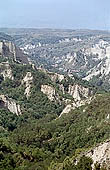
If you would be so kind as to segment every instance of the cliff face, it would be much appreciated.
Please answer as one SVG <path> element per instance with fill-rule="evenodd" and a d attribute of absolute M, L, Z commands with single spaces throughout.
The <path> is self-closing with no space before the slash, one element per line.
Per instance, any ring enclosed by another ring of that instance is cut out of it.
<path fill-rule="evenodd" d="M 4 80 L 7 78 L 11 79 L 12 81 L 14 78 L 12 74 L 12 70 L 8 62 L 2 62 L 4 63 L 0 63 L 0 74 L 3 76 Z"/>
<path fill-rule="evenodd" d="M 59 81 L 60 83 L 63 79 L 64 81 L 64 75 L 63 75 L 56 73 L 50 73 L 48 74 L 52 81 L 54 82 Z"/>
<path fill-rule="evenodd" d="M 4 58 L 9 58 L 13 60 L 14 61 L 24 64 L 28 64 L 29 63 L 28 60 L 27 54 L 26 56 L 23 52 L 24 51 L 22 51 L 11 42 L 4 41 L 0 41 L 0 56 L 2 56 Z"/>
<path fill-rule="evenodd" d="M 20 106 L 19 104 L 15 104 L 17 103 L 12 99 L 11 99 L 4 95 L 0 95 L 0 107 L 2 107 L 6 108 L 11 112 L 17 115 L 21 115 L 21 111 Z"/>
<path fill-rule="evenodd" d="M 66 114 L 70 112 L 70 111 L 82 106 L 88 104 L 92 103 L 90 102 L 95 98 L 93 97 L 88 97 L 87 99 L 83 100 L 75 101 L 71 101 L 71 103 L 66 105 L 66 106 L 62 112 L 61 111 L 60 117 L 64 114 Z"/>
<path fill-rule="evenodd" d="M 12 42 L 8 42 L 2 41 L 0 43 L 0 53 L 2 56 L 6 56 L 7 57 L 9 53 L 13 53 L 11 54 L 15 55 L 15 46 Z"/>
<path fill-rule="evenodd" d="M 41 91 L 48 97 L 50 101 L 57 101 L 61 104 L 63 100 L 63 103 L 65 103 L 65 107 L 63 111 L 61 112 L 60 117 L 64 114 L 66 114 L 70 112 L 70 111 L 75 109 L 79 107 L 88 103 L 88 104 L 91 103 L 91 102 L 93 98 L 93 91 L 88 88 L 83 87 L 82 85 L 76 84 L 74 85 L 69 85 L 68 92 L 68 94 L 72 97 L 71 99 L 67 99 L 63 96 L 61 96 L 57 93 L 55 88 L 53 86 L 47 85 L 41 85 Z M 65 90 L 64 91 L 64 87 L 63 84 L 58 84 L 59 88 L 59 90 L 63 92 L 64 95 L 67 94 Z"/>
<path fill-rule="evenodd" d="M 28 57 L 26 54 L 24 54 L 22 50 L 16 47 L 15 48 L 15 61 L 17 61 L 23 64 L 29 64 Z"/>
<path fill-rule="evenodd" d="M 54 87 L 47 85 L 41 85 L 41 93 L 42 91 L 45 95 L 46 94 L 50 101 L 56 101 L 58 95 L 55 90 Z"/>
<path fill-rule="evenodd" d="M 63 75 L 61 75 L 57 73 L 47 72 L 45 70 L 44 74 L 49 78 L 50 78 L 51 83 L 49 82 L 47 86 L 47 84 L 41 85 L 41 92 L 43 92 L 47 96 L 50 101 L 57 102 L 61 105 L 62 104 L 66 105 L 65 106 L 65 109 L 62 111 L 61 116 L 63 113 L 67 113 L 73 109 L 74 109 L 83 105 L 88 102 L 88 101 L 93 94 L 93 92 L 88 88 L 86 88 L 79 84 L 75 83 L 75 77 L 73 81 L 69 79 L 71 78 Z M 10 61 L 16 61 L 17 63 L 28 64 L 28 60 L 26 55 L 18 48 L 11 42 L 3 41 L 1 41 L 0 44 L 0 56 L 3 58 L 13 59 Z M 26 95 L 27 99 L 31 94 L 31 88 L 33 83 L 34 78 L 32 75 L 31 71 L 27 71 L 25 77 L 21 80 L 19 81 L 22 83 L 20 84 L 25 86 L 25 90 L 24 94 Z M 0 63 L 0 74 L 3 75 L 4 81 L 7 78 L 14 80 L 14 77 L 12 73 L 12 69 L 10 66 L 9 62 L 4 62 Z M 10 109 L 9 104 L 7 104 L 10 111 L 17 114 L 17 116 L 20 112 L 20 106 L 15 105 L 17 104 L 12 104 Z M 69 82 L 70 80 L 73 85 L 71 85 L 69 84 Z M 71 98 L 68 98 L 68 94 L 69 96 Z"/>
<path fill-rule="evenodd" d="M 88 152 L 86 156 L 90 157 L 91 159 L 92 157 L 93 163 L 92 168 L 94 168 L 94 164 L 98 162 L 101 166 L 104 165 L 105 165 L 106 169 L 109 170 L 110 166 L 110 141 L 106 141 L 108 142 L 103 143 L 98 146 L 94 148 L 90 151 Z"/>
<path fill-rule="evenodd" d="M 69 86 L 68 93 L 73 96 L 73 97 L 75 101 L 79 101 L 82 99 L 80 98 L 85 98 L 86 99 L 92 95 L 94 93 L 88 88 L 86 88 L 80 85 L 76 84 L 72 86 L 70 84 Z"/>
<path fill-rule="evenodd" d="M 25 84 L 26 90 L 25 88 L 25 93 L 24 93 L 28 99 L 29 95 L 30 97 L 31 91 L 31 86 L 33 82 L 33 77 L 31 73 L 32 72 L 27 72 L 27 73 L 23 80 L 22 79 L 22 84 Z"/>

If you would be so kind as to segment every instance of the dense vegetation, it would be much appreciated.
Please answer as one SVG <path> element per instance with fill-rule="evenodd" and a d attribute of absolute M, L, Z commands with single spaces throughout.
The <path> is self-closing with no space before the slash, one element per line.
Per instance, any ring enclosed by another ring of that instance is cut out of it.
<path fill-rule="evenodd" d="M 104 93 L 100 95 L 96 95 L 96 97 L 91 104 L 81 107 L 71 112 L 67 115 L 63 115 L 61 118 L 57 118 L 63 109 L 63 105 L 61 105 L 57 102 L 51 102 L 40 90 L 40 86 L 43 84 L 49 84 L 54 86 L 59 94 L 62 95 L 59 90 L 56 84 L 50 80 L 49 76 L 41 71 L 37 70 L 33 70 L 31 66 L 26 65 L 14 64 L 10 64 L 13 72 L 14 80 L 7 79 L 5 81 L 1 75 L 0 80 L 0 93 L 7 95 L 21 105 L 23 114 L 21 116 L 17 116 L 10 112 L 5 108 L 0 108 L 0 169 L 3 170 L 69 170 L 91 170 L 92 160 L 89 158 L 82 155 L 79 159 L 79 161 L 76 166 L 76 157 L 80 157 L 80 153 L 84 152 L 99 143 L 104 141 L 110 137 L 109 130 L 110 132 L 110 120 L 106 118 L 110 109 L 110 93 Z M 26 73 L 31 71 L 34 78 L 31 90 L 31 96 L 27 99 L 24 94 L 25 86 L 21 84 L 21 81 L 26 74 Z M 76 77 L 75 80 L 68 79 L 68 81 L 61 81 L 66 89 L 70 83 L 71 85 L 75 81 L 84 85 L 85 86 L 90 86 L 83 81 L 81 82 Z M 99 165 L 97 163 L 95 170 L 101 169 Z M 70 98 L 70 95 L 65 97 Z"/>
<path fill-rule="evenodd" d="M 102 99 L 102 96 L 97 96 L 95 100 L 91 104 L 71 112 L 67 115 L 65 115 L 60 118 L 55 120 L 54 117 L 50 114 L 45 115 L 44 117 L 36 120 L 31 117 L 29 122 L 25 122 L 20 126 L 18 126 L 13 132 L 12 128 L 7 137 L 1 137 L 0 142 L 1 151 L 0 162 L 0 168 L 9 170 L 10 169 L 18 169 L 29 170 L 33 169 L 44 170 L 48 169 L 51 170 L 55 169 L 55 170 L 59 169 L 72 170 L 91 170 L 92 159 L 82 156 L 76 166 L 74 163 L 75 159 L 80 153 L 85 151 L 100 142 L 104 141 L 110 137 L 109 130 L 110 132 L 110 121 L 107 117 L 108 111 L 110 108 L 109 102 L 110 98 L 109 94 L 104 94 Z M 83 111 L 86 107 L 86 111 L 84 113 Z M 98 165 L 95 167 L 100 169 Z M 13 122 L 10 119 L 9 122 Z"/>

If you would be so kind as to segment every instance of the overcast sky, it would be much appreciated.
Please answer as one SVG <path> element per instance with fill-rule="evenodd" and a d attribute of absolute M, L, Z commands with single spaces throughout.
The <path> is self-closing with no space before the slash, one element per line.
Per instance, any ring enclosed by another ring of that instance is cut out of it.
<path fill-rule="evenodd" d="M 48 28 L 59 28 L 86 29 L 109 29 L 110 31 L 110 0 L 1 0 L 0 5 L 0 27 L 31 27 L 43 28 L 41 27 Z"/>

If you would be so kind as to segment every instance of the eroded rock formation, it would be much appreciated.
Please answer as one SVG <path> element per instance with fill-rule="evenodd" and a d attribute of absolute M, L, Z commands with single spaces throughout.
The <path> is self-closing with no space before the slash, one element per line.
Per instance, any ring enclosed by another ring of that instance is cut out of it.
<path fill-rule="evenodd" d="M 54 101 L 58 100 L 58 94 L 56 92 L 55 88 L 49 85 L 41 85 L 41 90 L 46 96 L 47 94 L 47 98 L 48 97 L 50 101 Z"/>
<path fill-rule="evenodd" d="M 12 70 L 8 62 L 2 62 L 4 63 L 0 63 L 0 74 L 3 75 L 4 81 L 7 77 L 8 78 L 12 80 L 14 79 L 12 72 Z"/>
<path fill-rule="evenodd" d="M 11 112 L 17 115 L 21 115 L 21 110 L 20 105 L 16 103 L 13 99 L 11 99 L 8 97 L 4 95 L 0 95 L 0 106 L 6 108 Z"/>
<path fill-rule="evenodd" d="M 90 97 L 87 99 L 78 101 L 74 101 L 69 104 L 67 104 L 67 105 L 64 109 L 60 115 L 60 117 L 64 114 L 66 114 L 70 112 L 70 111 L 75 109 L 86 104 L 90 104 L 91 102 L 94 98 L 95 97 Z"/>
<path fill-rule="evenodd" d="M 68 92 L 71 96 L 72 94 L 72 98 L 73 97 L 75 101 L 79 101 L 83 98 L 87 99 L 89 97 L 94 93 L 88 88 L 86 88 L 80 85 L 76 84 L 75 85 L 71 86 L 73 85 L 69 85 Z"/>
<path fill-rule="evenodd" d="M 23 80 L 22 79 L 22 84 L 25 84 L 26 89 L 25 87 L 25 93 L 24 93 L 28 99 L 29 95 L 30 97 L 31 92 L 31 88 L 33 81 L 33 77 L 31 72 L 27 72 L 27 73 Z"/>
<path fill-rule="evenodd" d="M 59 81 L 60 83 L 63 79 L 64 81 L 64 75 L 63 75 L 56 73 L 51 73 L 51 72 L 48 74 L 49 76 L 53 82 Z"/>
<path fill-rule="evenodd" d="M 14 61 L 24 64 L 29 64 L 28 58 L 26 54 L 24 54 L 22 50 L 15 46 L 12 42 L 4 41 L 0 41 L 0 56 L 4 57 L 5 58 L 9 58 L 13 60 Z"/>
<path fill-rule="evenodd" d="M 87 156 L 91 158 L 92 158 L 93 162 L 92 168 L 94 169 L 95 162 L 96 164 L 98 162 L 101 166 L 105 164 L 106 165 L 106 169 L 109 170 L 110 166 L 110 141 L 107 141 L 90 150 L 86 155 Z"/>

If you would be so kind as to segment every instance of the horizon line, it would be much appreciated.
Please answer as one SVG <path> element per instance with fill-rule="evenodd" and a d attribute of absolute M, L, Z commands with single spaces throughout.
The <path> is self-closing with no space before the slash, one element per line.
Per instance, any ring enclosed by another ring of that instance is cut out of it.
<path fill-rule="evenodd" d="M 72 31 L 76 30 L 80 30 L 85 31 L 85 30 L 92 31 L 110 31 L 109 29 L 99 29 L 85 28 L 59 28 L 45 27 L 0 27 L 0 29 L 42 29 L 55 30 L 74 30 Z"/>

